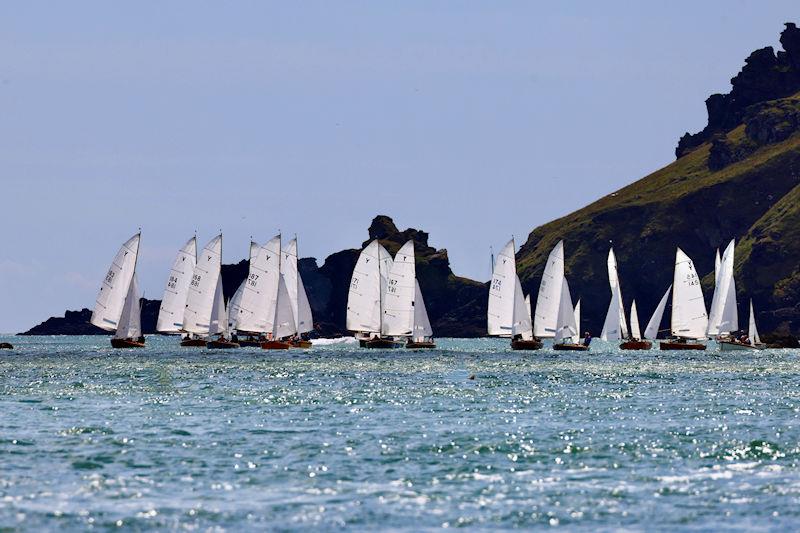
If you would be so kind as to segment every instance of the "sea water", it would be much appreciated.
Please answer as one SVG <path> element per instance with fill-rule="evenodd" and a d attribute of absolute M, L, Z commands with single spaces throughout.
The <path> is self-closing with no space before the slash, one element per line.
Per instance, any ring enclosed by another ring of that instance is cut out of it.
<path fill-rule="evenodd" d="M 308 528 L 423 529 L 442 527 L 612 529 L 798 528 L 800 520 L 800 352 L 787 350 L 719 353 L 712 345 L 706 352 L 621 352 L 611 343 L 594 342 L 590 353 L 510 352 L 507 340 L 437 340 L 438 349 L 423 352 L 363 350 L 349 344 L 281 352 L 246 349 L 222 351 L 178 347 L 176 338 L 149 336 L 145 350 L 111 350 L 107 337 L 6 337 L 16 349 L 0 352 L 0 528 L 83 530 L 91 528 L 251 530 Z"/>

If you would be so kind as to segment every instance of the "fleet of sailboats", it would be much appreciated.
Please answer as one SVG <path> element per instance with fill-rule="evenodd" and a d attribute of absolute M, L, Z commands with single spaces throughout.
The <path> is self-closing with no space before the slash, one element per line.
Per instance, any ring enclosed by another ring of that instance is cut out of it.
<path fill-rule="evenodd" d="M 239 348 L 239 336 L 244 344 L 273 350 L 312 346 L 304 336 L 313 330 L 313 316 L 298 262 L 298 244 L 296 236 L 283 248 L 280 233 L 262 245 L 251 241 L 248 274 L 229 302 L 225 301 L 222 273 L 222 233 L 210 240 L 198 255 L 196 236 L 189 239 L 176 253 L 163 294 L 156 327 L 161 334 L 182 334 L 181 345 L 220 348 Z M 707 313 L 699 276 L 691 258 L 677 247 L 672 284 L 661 298 L 642 333 L 635 299 L 631 301 L 630 316 L 626 312 L 614 248 L 609 249 L 607 263 L 610 297 L 601 335 L 603 341 L 620 341 L 620 349 L 646 350 L 658 336 L 663 316 L 671 296 L 670 338 L 660 340 L 660 350 L 705 350 L 709 339 L 716 340 L 720 350 L 755 350 L 763 348 L 756 326 L 753 302 L 749 301 L 748 333 L 738 335 L 738 309 L 734 267 L 735 243 L 732 239 L 721 255 L 717 249 L 714 262 L 714 293 Z M 434 348 L 433 333 L 417 275 L 414 242 L 410 240 L 401 246 L 394 258 L 376 238 L 363 248 L 355 265 L 348 293 L 346 324 L 363 347 L 377 348 Z M 581 299 L 574 304 L 564 269 L 564 243 L 560 240 L 551 251 L 544 266 L 534 311 L 530 294 L 525 295 L 516 267 L 516 247 L 513 237 L 502 249 L 493 264 L 487 307 L 487 334 L 509 338 L 514 350 L 536 350 L 543 346 L 542 339 L 552 338 L 554 350 L 589 350 L 588 341 L 580 343 Z M 141 231 L 123 243 L 112 262 L 99 290 L 90 323 L 112 333 L 112 347 L 143 347 L 140 294 L 136 272 L 141 236 Z"/>

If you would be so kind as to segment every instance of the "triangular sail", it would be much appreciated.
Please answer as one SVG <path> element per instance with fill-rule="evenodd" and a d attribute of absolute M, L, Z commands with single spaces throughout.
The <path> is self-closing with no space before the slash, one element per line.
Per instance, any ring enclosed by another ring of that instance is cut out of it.
<path fill-rule="evenodd" d="M 607 266 L 609 283 L 612 293 L 616 290 L 618 291 L 618 298 L 619 330 L 620 338 L 626 338 L 628 335 L 626 316 L 619 278 L 615 254 L 612 247 L 611 249 L 610 247 L 607 259 Z"/>
<path fill-rule="evenodd" d="M 94 325 L 108 331 L 113 331 L 117 329 L 120 318 L 135 270 L 141 234 L 137 233 L 125 242 L 117 253 L 101 285 L 90 322 Z"/>
<path fill-rule="evenodd" d="M 673 288 L 673 300 L 671 322 L 672 336 L 690 339 L 702 339 L 706 337 L 708 328 L 708 318 L 699 279 L 692 261 L 679 247 L 676 254 Z"/>
<path fill-rule="evenodd" d="M 282 339 L 294 335 L 296 331 L 289 293 L 284 276 L 279 276 L 279 282 L 275 312 L 273 323 L 273 339 Z"/>
<path fill-rule="evenodd" d="M 313 317 L 311 308 L 302 277 L 298 271 L 298 307 L 296 321 L 297 333 L 300 334 L 310 331 L 314 328 L 313 323 Z"/>
<path fill-rule="evenodd" d="M 544 270 L 538 293 L 534 318 L 534 336 L 541 338 L 555 337 L 558 311 L 561 298 L 562 286 L 564 278 L 564 248 L 563 241 L 559 241 L 549 255 Z"/>
<path fill-rule="evenodd" d="M 574 313 L 576 331 L 576 335 L 579 336 L 580 334 L 581 309 L 581 301 L 579 298 L 575 305 L 573 315 Z"/>
<path fill-rule="evenodd" d="M 214 297 L 208 334 L 211 335 L 227 335 L 228 317 L 225 305 L 222 280 L 221 275 L 218 275 L 214 293 Z"/>
<path fill-rule="evenodd" d="M 735 282 L 733 276 L 735 241 L 731 240 L 724 252 L 715 276 L 715 288 L 708 316 L 708 324 L 707 335 L 712 337 L 729 333 L 738 329 L 738 314 L 735 289 Z"/>
<path fill-rule="evenodd" d="M 525 304 L 528 315 L 529 320 L 532 325 L 533 323 L 530 293 L 529 294 L 525 296 Z"/>
<path fill-rule="evenodd" d="M 359 256 L 352 275 L 348 295 L 346 326 L 348 330 L 358 332 L 380 333 L 381 327 L 381 313 L 380 309 L 385 289 L 385 273 L 388 272 L 386 267 L 392 263 L 385 260 L 389 255 L 376 238 L 366 246 Z"/>
<path fill-rule="evenodd" d="M 630 328 L 630 334 L 631 338 L 635 340 L 639 340 L 642 338 L 640 328 L 637 309 L 635 300 L 633 300 L 631 305 Z"/>
<path fill-rule="evenodd" d="M 719 248 L 716 249 L 715 258 L 715 288 L 718 284 L 719 276 L 721 264 L 721 260 Z"/>
<path fill-rule="evenodd" d="M 183 329 L 183 317 L 189 288 L 196 263 L 197 253 L 196 237 L 192 237 L 179 251 L 172 266 L 162 298 L 157 323 L 157 331 L 165 333 L 177 333 Z"/>
<path fill-rule="evenodd" d="M 414 320 L 414 305 L 415 281 L 416 277 L 414 243 L 410 239 L 400 249 L 395 256 L 388 274 L 386 291 L 383 309 L 381 334 L 391 336 L 411 336 L 413 332 Z"/>
<path fill-rule="evenodd" d="M 419 342 L 431 337 L 432 337 L 433 333 L 420 287 L 418 281 L 415 280 L 415 295 L 414 318 L 414 327 L 413 340 Z"/>
<path fill-rule="evenodd" d="M 666 305 L 672 289 L 672 285 L 670 285 L 662 297 L 646 327 L 643 338 L 652 340 L 657 338 L 657 337 L 662 320 Z"/>
<path fill-rule="evenodd" d="M 515 290 L 513 303 L 512 326 L 512 336 L 521 335 L 523 340 L 532 340 L 533 336 L 530 320 L 529 307 L 526 310 L 526 304 L 519 278 L 515 272 L 514 276 L 515 280 Z"/>
<path fill-rule="evenodd" d="M 578 329 L 575 320 L 575 315 L 567 280 L 563 277 L 562 281 L 555 335 L 555 342 L 561 342 L 569 339 L 576 340 L 578 333 Z"/>
<path fill-rule="evenodd" d="M 755 315 L 753 306 L 752 299 L 750 300 L 748 336 L 750 340 L 751 345 L 761 344 L 760 338 L 757 329 L 755 319 Z"/>
<path fill-rule="evenodd" d="M 512 238 L 503 248 L 498 255 L 494 267 L 489 293 L 487 316 L 487 327 L 489 335 L 499 335 L 508 336 L 512 334 L 514 318 L 514 304 L 516 288 L 515 284 L 517 279 L 515 257 L 515 245 Z"/>
<path fill-rule="evenodd" d="M 255 333 L 265 333 L 272 330 L 272 320 L 274 316 L 280 270 L 281 236 L 277 235 L 260 247 L 255 257 L 250 262 L 248 276 L 238 306 L 238 311 L 235 321 L 239 331 Z"/>
<path fill-rule="evenodd" d="M 237 321 L 240 311 L 240 305 L 242 296 L 247 282 L 247 277 L 240 284 L 233 296 L 228 303 L 227 308 L 229 331 L 238 329 Z M 251 241 L 250 246 L 249 263 L 252 263 L 258 254 L 260 247 L 258 243 Z"/>
<path fill-rule="evenodd" d="M 212 311 L 218 279 L 220 275 L 221 259 L 222 235 L 218 235 L 205 246 L 198 258 L 192 277 L 187 297 L 186 305 L 183 322 L 183 329 L 188 332 L 203 335 L 208 334 L 212 315 Z"/>
<path fill-rule="evenodd" d="M 620 320 L 619 309 L 620 311 L 620 300 L 621 296 L 619 286 L 612 286 L 612 297 L 608 307 L 601 335 L 601 339 L 605 341 L 610 340 L 619 340 L 625 338 Z"/>
<path fill-rule="evenodd" d="M 298 329 L 297 334 L 304 333 L 313 329 L 313 321 L 310 307 L 298 266 L 298 251 L 297 238 L 295 237 L 282 249 L 281 272 L 284 277 L 288 290 L 296 325 Z"/>
<path fill-rule="evenodd" d="M 119 325 L 114 336 L 115 338 L 124 339 L 137 339 L 142 335 L 141 324 L 141 304 L 139 296 L 137 277 L 134 275 L 129 288 L 121 316 L 119 321 Z"/>

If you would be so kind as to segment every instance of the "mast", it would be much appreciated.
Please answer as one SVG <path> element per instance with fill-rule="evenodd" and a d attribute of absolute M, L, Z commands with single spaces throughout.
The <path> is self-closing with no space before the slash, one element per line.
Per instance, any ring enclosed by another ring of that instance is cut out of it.
<path fill-rule="evenodd" d="M 381 332 L 383 323 L 383 290 L 381 276 L 381 262 L 380 249 L 381 245 L 378 239 L 378 269 L 379 303 L 379 324 L 378 328 L 379 330 L 378 335 L 381 336 Z"/>

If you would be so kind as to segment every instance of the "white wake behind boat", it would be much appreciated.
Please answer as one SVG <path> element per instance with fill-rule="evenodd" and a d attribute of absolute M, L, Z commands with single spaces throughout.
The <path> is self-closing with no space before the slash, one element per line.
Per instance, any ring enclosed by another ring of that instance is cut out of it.
<path fill-rule="evenodd" d="M 123 244 L 114 259 L 100 288 L 90 322 L 103 330 L 116 332 L 111 340 L 112 348 L 144 347 L 144 338 L 141 333 L 141 310 L 135 274 L 141 237 L 141 233 L 137 233 Z"/>

